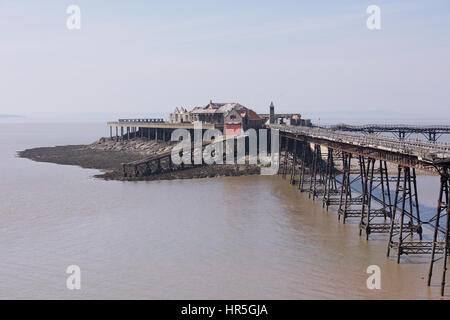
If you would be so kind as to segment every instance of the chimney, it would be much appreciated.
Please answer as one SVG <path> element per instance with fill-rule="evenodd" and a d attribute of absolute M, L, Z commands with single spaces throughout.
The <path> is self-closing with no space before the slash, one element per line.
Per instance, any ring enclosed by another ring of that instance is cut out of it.
<path fill-rule="evenodd" d="M 275 122 L 275 118 L 274 107 L 273 102 L 271 102 L 270 107 L 270 124 L 274 124 Z"/>

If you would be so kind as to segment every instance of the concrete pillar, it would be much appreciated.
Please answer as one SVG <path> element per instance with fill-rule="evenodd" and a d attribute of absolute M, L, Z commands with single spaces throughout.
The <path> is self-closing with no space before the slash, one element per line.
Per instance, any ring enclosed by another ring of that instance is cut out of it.
<path fill-rule="evenodd" d="M 124 137 L 124 129 L 122 125 L 121 127 L 121 138 L 123 141 Z"/>
<path fill-rule="evenodd" d="M 110 126 L 110 139 L 112 140 L 113 139 L 112 134 L 112 126 Z"/>
<path fill-rule="evenodd" d="M 130 140 L 130 127 L 127 127 L 127 139 Z"/>
<path fill-rule="evenodd" d="M 116 141 L 120 140 L 119 139 L 118 134 L 118 128 L 116 125 L 115 129 L 116 133 Z"/>
<path fill-rule="evenodd" d="M 155 141 L 158 141 L 158 128 L 155 128 Z"/>
<path fill-rule="evenodd" d="M 162 130 L 162 141 L 166 141 L 166 131 L 164 127 Z"/>

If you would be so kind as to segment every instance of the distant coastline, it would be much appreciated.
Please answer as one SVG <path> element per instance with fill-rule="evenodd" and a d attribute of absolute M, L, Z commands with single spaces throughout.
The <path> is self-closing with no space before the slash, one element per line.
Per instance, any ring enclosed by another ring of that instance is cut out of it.
<path fill-rule="evenodd" d="M 0 114 L 0 118 L 23 118 L 25 117 L 21 115 L 11 114 Z"/>

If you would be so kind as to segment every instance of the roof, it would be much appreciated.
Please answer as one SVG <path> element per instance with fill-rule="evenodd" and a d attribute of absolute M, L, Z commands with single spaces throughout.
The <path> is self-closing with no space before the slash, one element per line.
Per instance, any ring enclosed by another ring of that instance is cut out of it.
<path fill-rule="evenodd" d="M 235 110 L 243 115 L 247 114 L 249 120 L 256 121 L 261 121 L 262 119 L 257 113 L 250 109 L 238 103 L 215 103 L 209 102 L 211 103 L 204 107 L 197 107 L 192 110 L 191 113 L 198 114 L 224 114 L 233 110 Z"/>
<path fill-rule="evenodd" d="M 211 102 L 205 107 L 217 107 L 217 108 L 222 106 L 226 104 L 227 103 L 215 103 Z"/>
<path fill-rule="evenodd" d="M 208 114 L 225 113 L 239 107 L 244 107 L 237 103 L 211 103 L 204 107 L 197 107 L 192 110 L 191 113 L 202 114 Z"/>
<path fill-rule="evenodd" d="M 236 110 L 247 109 L 247 108 L 243 106 L 238 103 L 227 103 L 219 108 L 218 111 L 222 113 L 228 112 L 232 110 Z"/>
<path fill-rule="evenodd" d="M 173 112 L 176 113 L 180 114 L 187 113 L 188 113 L 187 109 L 182 107 L 176 107 L 175 111 Z"/>
<path fill-rule="evenodd" d="M 250 109 L 247 109 L 248 119 L 254 121 L 261 121 L 262 119 L 263 118 L 259 117 L 257 113 Z"/>

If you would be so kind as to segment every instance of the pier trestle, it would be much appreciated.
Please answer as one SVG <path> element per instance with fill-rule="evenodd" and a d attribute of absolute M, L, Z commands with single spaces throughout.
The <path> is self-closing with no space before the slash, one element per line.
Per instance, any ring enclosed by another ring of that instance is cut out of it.
<path fill-rule="evenodd" d="M 446 281 L 447 266 L 450 253 L 450 194 L 449 190 L 450 186 L 450 166 L 448 165 L 438 168 L 441 175 L 440 182 L 440 188 L 436 213 L 436 215 L 429 221 L 434 223 L 434 230 L 433 239 L 431 247 L 431 255 L 429 268 L 427 285 L 430 287 L 431 283 L 434 265 L 439 260 L 443 260 L 442 265 L 442 272 L 440 288 L 441 292 L 441 296 L 444 296 Z M 438 258 L 437 255 L 441 255 Z"/>
<path fill-rule="evenodd" d="M 398 166 L 397 180 L 392 214 L 387 253 L 388 258 L 392 249 L 397 250 L 397 263 L 399 263 L 401 255 L 418 254 L 427 253 L 431 247 L 430 243 L 422 242 L 422 223 L 420 217 L 417 189 L 415 168 Z M 414 233 L 420 237 L 418 242 L 414 237 Z"/>

